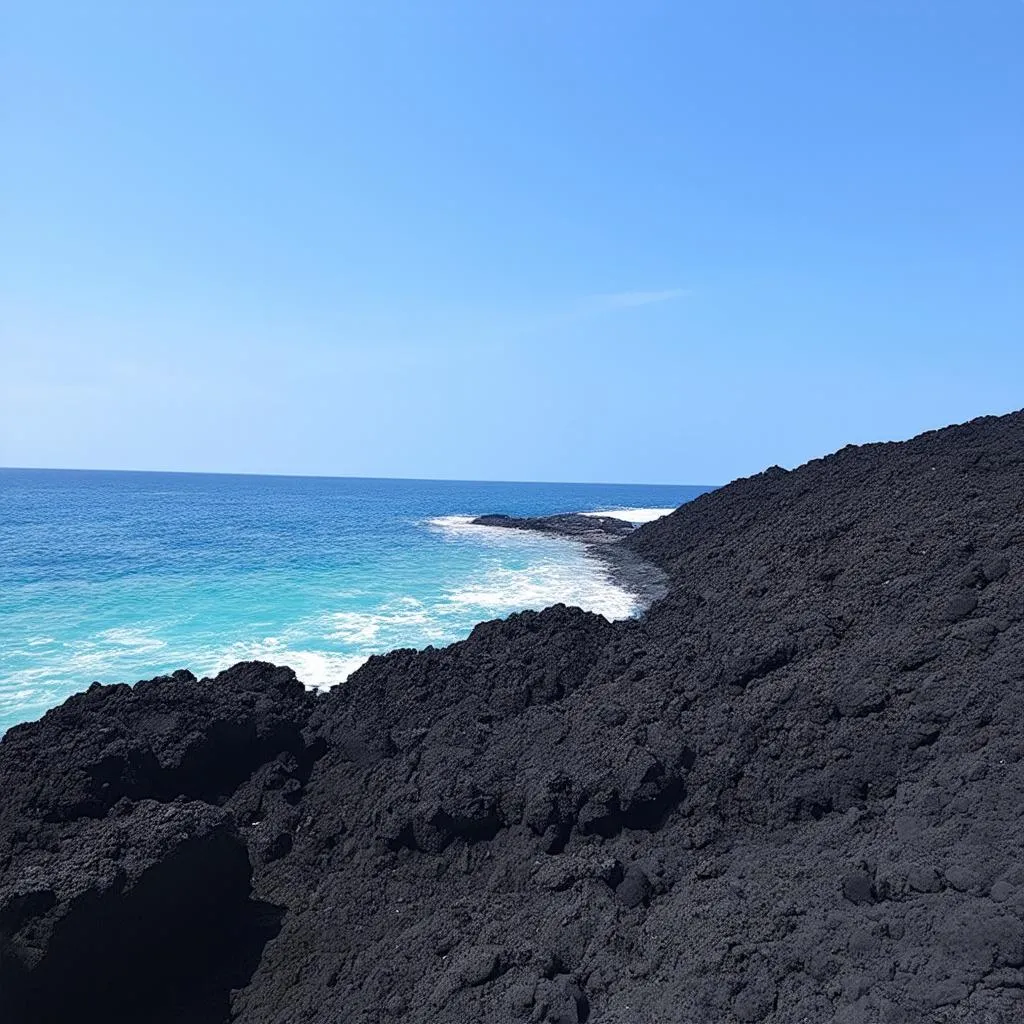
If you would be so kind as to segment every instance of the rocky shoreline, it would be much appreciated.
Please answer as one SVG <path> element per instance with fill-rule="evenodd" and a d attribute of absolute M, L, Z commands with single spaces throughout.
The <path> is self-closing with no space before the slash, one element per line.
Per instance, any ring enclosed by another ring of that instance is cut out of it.
<path fill-rule="evenodd" d="M 130 686 L 95 686 L 0 740 L 0 1020 L 20 1024 L 95 1018 L 109 1024 L 544 1021 L 566 1024 L 803 1024 L 1012 1024 L 1024 1014 L 1024 413 L 934 431 L 906 443 L 851 447 L 790 472 L 777 469 L 725 486 L 605 546 L 657 566 L 668 588 L 641 618 L 616 622 L 561 606 L 481 624 L 461 644 L 376 657 L 329 694 L 308 693 L 289 669 L 247 662 L 205 681 L 183 672 Z"/>
<path fill-rule="evenodd" d="M 631 534 L 635 528 L 631 523 L 614 517 L 575 513 L 568 513 L 536 517 L 516 517 L 503 514 L 491 514 L 477 517 L 471 521 L 473 525 L 523 530 L 550 534 L 591 544 L 606 544 Z"/>
<path fill-rule="evenodd" d="M 669 592 L 669 578 L 661 568 L 618 541 L 630 535 L 638 528 L 629 522 L 615 517 L 576 513 L 567 513 L 536 517 L 516 517 L 503 514 L 489 514 L 472 519 L 472 525 L 534 532 L 582 543 L 589 552 L 606 566 L 612 579 L 624 589 L 635 596 L 640 609 L 644 610 Z"/>

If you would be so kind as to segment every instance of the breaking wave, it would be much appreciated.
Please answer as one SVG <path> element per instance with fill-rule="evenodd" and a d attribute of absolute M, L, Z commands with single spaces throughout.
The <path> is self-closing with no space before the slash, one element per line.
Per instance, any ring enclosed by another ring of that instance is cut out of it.
<path fill-rule="evenodd" d="M 637 613 L 639 604 L 582 545 L 562 538 L 471 524 L 473 515 L 437 514 L 450 509 L 505 509 L 513 513 L 541 515 L 576 507 L 643 523 L 668 510 L 658 504 L 691 496 L 683 489 L 603 485 L 482 484 L 316 479 L 199 477 L 153 474 L 29 474 L 9 471 L 0 499 L 0 729 L 33 718 L 93 682 L 132 682 L 186 667 L 202 678 L 244 659 L 290 665 L 305 684 L 319 689 L 344 682 L 368 657 L 402 647 L 440 646 L 464 638 L 480 620 L 564 602 L 617 620 Z"/>

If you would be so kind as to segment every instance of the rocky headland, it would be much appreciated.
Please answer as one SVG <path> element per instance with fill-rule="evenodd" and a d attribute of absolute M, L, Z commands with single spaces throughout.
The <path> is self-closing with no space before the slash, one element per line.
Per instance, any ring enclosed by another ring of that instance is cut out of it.
<path fill-rule="evenodd" d="M 667 592 L 641 618 L 614 623 L 563 605 L 479 625 L 461 644 L 377 657 L 328 694 L 309 693 L 289 669 L 248 662 L 201 682 L 185 671 L 132 686 L 95 686 L 0 740 L 0 1020 L 16 1024 L 80 1020 L 217 1024 L 528 1021 L 567 1024 L 798 1024 L 1008 1024 L 1024 1020 L 1024 414 L 977 420 L 901 443 L 851 447 L 790 472 L 777 469 L 728 485 L 610 543 L 664 572 Z"/>
<path fill-rule="evenodd" d="M 616 517 L 576 513 L 566 513 L 534 517 L 519 517 L 496 513 L 473 518 L 471 525 L 528 531 L 583 544 L 593 556 L 605 564 L 611 577 L 622 587 L 636 596 L 639 606 L 644 609 L 667 594 L 669 587 L 669 577 L 659 566 L 631 547 L 619 542 L 638 528 L 632 523 Z"/>
<path fill-rule="evenodd" d="M 471 521 L 473 525 L 526 530 L 569 538 L 592 544 L 613 541 L 631 534 L 636 527 L 631 523 L 614 517 L 575 513 L 571 513 L 534 517 L 518 517 L 497 513 L 477 517 Z"/>

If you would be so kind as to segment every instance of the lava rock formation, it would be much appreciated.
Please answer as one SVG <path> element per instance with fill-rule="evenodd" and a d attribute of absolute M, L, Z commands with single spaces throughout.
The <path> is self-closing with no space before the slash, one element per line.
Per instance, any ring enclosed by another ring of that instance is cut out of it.
<path fill-rule="evenodd" d="M 667 574 L 669 590 L 642 618 L 615 623 L 564 605 L 478 625 L 468 639 L 442 650 L 400 651 L 372 659 L 340 688 L 308 694 L 290 670 L 251 662 L 199 682 L 186 671 L 133 686 L 95 686 L 0 741 L 0 1019 L 16 1024 L 74 1019 L 265 1024 L 476 1021 L 913 1024 L 1011 1024 L 1024 1016 L 1024 413 L 934 431 L 906 443 L 851 447 L 790 472 L 776 468 L 708 494 L 615 542 Z"/>
<path fill-rule="evenodd" d="M 518 517 L 501 514 L 489 514 L 472 519 L 472 525 L 486 526 L 526 530 L 572 538 L 593 544 L 623 537 L 632 533 L 636 527 L 628 521 L 613 517 L 576 513 L 567 513 L 536 517 Z"/>

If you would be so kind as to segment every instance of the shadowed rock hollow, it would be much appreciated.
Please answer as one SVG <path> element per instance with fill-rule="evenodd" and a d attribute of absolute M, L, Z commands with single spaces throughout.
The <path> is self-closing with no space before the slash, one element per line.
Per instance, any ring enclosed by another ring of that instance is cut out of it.
<path fill-rule="evenodd" d="M 616 623 L 564 606 L 479 625 L 462 644 L 373 658 L 344 685 L 325 695 L 307 694 L 288 669 L 246 663 L 201 683 L 186 672 L 130 687 L 95 687 L 0 741 L 0 1019 L 15 1022 L 62 1020 L 310 1022 L 789 1022 L 1010 1024 L 1024 1017 L 1024 414 L 975 421 L 899 444 L 850 448 L 789 473 L 777 468 L 710 493 L 617 541 L 668 574 L 669 592 L 642 619 Z"/>

